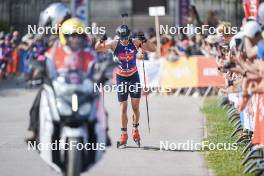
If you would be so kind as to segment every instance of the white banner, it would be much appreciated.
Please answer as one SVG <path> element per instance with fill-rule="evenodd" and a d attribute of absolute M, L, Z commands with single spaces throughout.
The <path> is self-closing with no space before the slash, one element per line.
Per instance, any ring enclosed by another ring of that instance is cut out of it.
<path fill-rule="evenodd" d="M 156 60 L 145 60 L 144 62 L 145 66 L 146 82 L 146 86 L 149 88 L 155 88 L 160 87 L 160 79 L 162 68 L 162 60 L 160 59 Z M 144 76 L 143 65 L 143 61 L 141 60 L 137 60 L 137 66 L 140 78 L 141 84 L 144 85 Z"/>

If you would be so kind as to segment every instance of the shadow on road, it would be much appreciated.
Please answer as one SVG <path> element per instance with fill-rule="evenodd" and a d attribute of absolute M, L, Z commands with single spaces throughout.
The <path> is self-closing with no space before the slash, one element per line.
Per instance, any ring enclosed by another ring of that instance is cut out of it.
<path fill-rule="evenodd" d="M 161 149 L 160 147 L 150 146 L 144 146 L 140 147 L 141 150 L 150 151 L 154 151 L 169 152 L 200 152 L 200 150 L 193 150 L 177 149 Z M 122 149 L 138 149 L 138 147 L 134 146 L 125 146 L 127 147 L 122 147 L 118 149 L 124 150 Z"/>
<path fill-rule="evenodd" d="M 18 90 L 34 90 L 37 88 L 30 88 L 32 89 L 26 88 L 26 84 L 23 79 L 15 78 L 9 78 L 6 80 L 0 80 L 0 97 L 15 96 L 19 95 Z"/>

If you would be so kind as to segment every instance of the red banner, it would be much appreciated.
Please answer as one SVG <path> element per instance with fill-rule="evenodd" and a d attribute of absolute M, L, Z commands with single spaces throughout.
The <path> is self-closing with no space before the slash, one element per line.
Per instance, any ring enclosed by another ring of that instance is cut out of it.
<path fill-rule="evenodd" d="M 257 100 L 257 107 L 254 123 L 255 121 L 254 132 L 252 139 L 252 143 L 256 145 L 264 145 L 264 94 L 259 94 Z"/>
<path fill-rule="evenodd" d="M 206 87 L 211 86 L 220 87 L 225 85 L 225 82 L 223 77 L 219 75 L 216 62 L 214 58 L 206 58 L 202 56 L 201 57 L 197 57 L 194 59 L 197 59 L 198 63 L 197 62 L 198 74 L 198 83 L 197 87 Z"/>
<path fill-rule="evenodd" d="M 257 17 L 258 13 L 259 0 L 245 0 L 243 1 L 243 5 L 245 16 L 246 18 L 251 17 Z"/>

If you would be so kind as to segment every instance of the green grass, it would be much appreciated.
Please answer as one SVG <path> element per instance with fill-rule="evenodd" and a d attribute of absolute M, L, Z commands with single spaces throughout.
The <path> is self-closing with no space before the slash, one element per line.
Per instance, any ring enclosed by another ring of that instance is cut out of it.
<path fill-rule="evenodd" d="M 230 144 L 234 143 L 236 138 L 231 138 L 230 135 L 232 133 L 233 129 L 232 125 L 228 122 L 227 117 L 226 111 L 217 105 L 217 102 L 215 98 L 207 98 L 204 103 L 202 110 L 206 117 L 206 124 L 208 135 L 207 139 L 204 140 L 215 144 L 219 143 L 223 143 Z M 242 154 L 243 146 L 238 146 L 237 150 L 206 150 L 205 157 L 208 163 L 209 168 L 213 170 L 214 174 L 217 176 L 241 176 L 244 169 L 244 167 L 240 165 L 244 157 L 240 155 Z"/>

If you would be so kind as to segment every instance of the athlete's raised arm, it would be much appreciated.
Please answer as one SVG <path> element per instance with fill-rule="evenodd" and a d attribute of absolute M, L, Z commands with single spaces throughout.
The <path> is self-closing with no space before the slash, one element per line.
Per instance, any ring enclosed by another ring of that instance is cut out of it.
<path fill-rule="evenodd" d="M 117 41 L 116 40 L 106 41 L 107 40 L 107 36 L 105 35 L 103 35 L 99 41 L 95 44 L 95 47 L 96 51 L 101 52 L 108 51 L 106 50 L 112 49 L 110 50 L 114 51 L 117 45 Z"/>
<path fill-rule="evenodd" d="M 151 52 L 155 52 L 156 51 L 156 47 L 154 43 L 151 42 L 146 39 L 143 33 L 140 33 L 138 36 L 138 38 L 134 39 L 133 42 L 137 47 L 141 47 L 143 50 Z"/>

